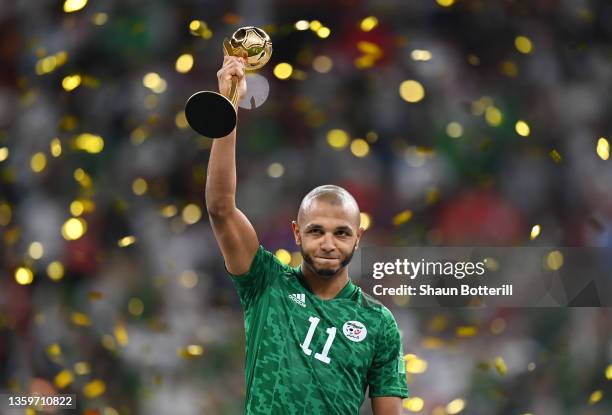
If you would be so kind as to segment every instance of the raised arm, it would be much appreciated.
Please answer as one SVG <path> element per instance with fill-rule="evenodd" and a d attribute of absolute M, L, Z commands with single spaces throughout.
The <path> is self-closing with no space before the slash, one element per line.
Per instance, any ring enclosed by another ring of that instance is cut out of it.
<path fill-rule="evenodd" d="M 399 397 L 391 397 L 380 397 L 372 398 L 372 409 L 374 415 L 402 415 L 402 399 Z"/>
<path fill-rule="evenodd" d="M 214 234 L 223 256 L 228 271 L 233 274 L 239 275 L 247 272 L 259 246 L 259 242 L 255 231 L 252 225 L 246 217 L 236 206 L 236 158 L 235 154 L 236 140 L 236 128 L 228 136 L 213 140 L 208 167 L 205 196 L 208 213 Z M 225 56 L 222 68 L 217 73 L 220 92 L 228 96 L 233 75 L 238 78 L 238 90 L 240 99 L 246 94 L 246 82 L 244 68 L 244 63 L 240 57 Z"/>

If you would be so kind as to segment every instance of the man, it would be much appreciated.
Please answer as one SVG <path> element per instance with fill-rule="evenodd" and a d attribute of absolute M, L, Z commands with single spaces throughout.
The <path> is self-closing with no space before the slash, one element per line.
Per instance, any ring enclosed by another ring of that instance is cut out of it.
<path fill-rule="evenodd" d="M 368 386 L 374 415 L 394 415 L 402 412 L 401 398 L 408 397 L 402 349 L 397 325 L 389 310 L 362 292 L 349 278 L 347 267 L 365 229 L 359 227 L 360 213 L 355 199 L 345 190 L 336 186 L 321 186 L 310 192 L 301 203 L 297 219 L 291 224 L 295 239 L 302 252 L 303 264 L 295 269 L 284 265 L 260 245 L 253 226 L 235 204 L 236 180 L 235 152 L 236 130 L 229 135 L 214 141 L 211 149 L 206 187 L 206 201 L 212 228 L 223 255 L 226 267 L 237 289 L 245 315 L 246 341 L 246 414 L 319 415 L 345 415 L 358 414 Z M 226 56 L 218 75 L 219 91 L 228 93 L 233 75 L 238 78 L 240 98 L 247 92 L 242 58 Z"/>

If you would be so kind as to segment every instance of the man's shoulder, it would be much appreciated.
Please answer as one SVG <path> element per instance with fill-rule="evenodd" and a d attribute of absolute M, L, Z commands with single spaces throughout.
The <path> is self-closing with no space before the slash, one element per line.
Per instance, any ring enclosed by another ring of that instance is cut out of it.
<path fill-rule="evenodd" d="M 370 295 L 361 291 L 361 297 L 360 306 L 364 309 L 374 314 L 376 319 L 380 319 L 381 323 L 383 323 L 380 327 L 384 327 L 385 325 L 395 321 L 393 314 L 389 308 L 385 306 L 382 302 Z"/>

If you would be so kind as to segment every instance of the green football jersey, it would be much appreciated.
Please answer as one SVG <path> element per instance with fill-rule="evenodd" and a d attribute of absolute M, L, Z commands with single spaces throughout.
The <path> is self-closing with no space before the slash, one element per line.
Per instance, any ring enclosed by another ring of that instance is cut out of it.
<path fill-rule="evenodd" d="M 408 397 L 402 347 L 398 327 L 390 311 L 349 281 L 334 299 L 322 300 L 309 290 L 300 269 L 284 265 L 271 253 L 260 246 L 248 272 L 240 276 L 231 275 L 244 311 L 246 335 L 246 390 L 245 413 L 249 415 L 270 414 L 295 415 L 345 415 L 358 414 L 368 386 L 370 397 L 393 396 Z"/>

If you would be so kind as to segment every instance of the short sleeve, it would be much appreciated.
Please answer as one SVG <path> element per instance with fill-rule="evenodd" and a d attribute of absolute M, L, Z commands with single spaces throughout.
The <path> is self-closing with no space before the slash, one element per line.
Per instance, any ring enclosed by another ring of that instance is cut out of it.
<path fill-rule="evenodd" d="M 369 398 L 388 396 L 395 396 L 403 398 L 408 397 L 408 392 L 403 355 L 403 350 L 398 327 L 396 322 L 391 312 L 385 309 L 383 315 L 384 321 L 381 327 L 381 331 L 377 340 L 375 355 L 371 366 L 368 372 Z"/>
<path fill-rule="evenodd" d="M 240 302 L 245 311 L 258 301 L 261 295 L 274 279 L 280 275 L 285 271 L 285 266 L 270 252 L 260 245 L 247 272 L 240 275 L 233 274 L 226 270 L 230 276 L 239 296 Z"/>

